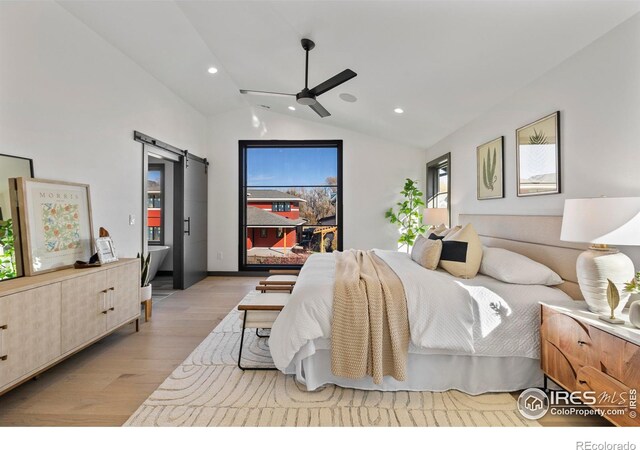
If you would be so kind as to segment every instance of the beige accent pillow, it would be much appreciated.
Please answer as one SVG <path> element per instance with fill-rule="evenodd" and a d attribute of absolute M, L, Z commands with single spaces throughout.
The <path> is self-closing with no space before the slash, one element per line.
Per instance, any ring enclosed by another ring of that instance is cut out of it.
<path fill-rule="evenodd" d="M 430 240 L 421 235 L 417 237 L 411 252 L 411 259 L 423 267 L 430 270 L 435 270 L 438 266 L 439 261 L 442 248 L 442 240 Z"/>
<path fill-rule="evenodd" d="M 443 247 L 441 253 L 441 258 L 439 264 L 444 270 L 457 277 L 462 278 L 472 278 L 476 276 L 481 266 L 483 250 L 481 241 L 472 224 L 468 224 L 459 230 L 447 234 L 443 240 Z"/>

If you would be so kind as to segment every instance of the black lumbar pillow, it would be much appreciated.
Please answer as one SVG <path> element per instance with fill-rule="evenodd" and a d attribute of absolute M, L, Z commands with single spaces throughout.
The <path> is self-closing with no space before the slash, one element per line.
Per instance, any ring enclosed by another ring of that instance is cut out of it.
<path fill-rule="evenodd" d="M 468 242 L 449 240 L 443 240 L 444 236 L 439 236 L 433 233 L 427 238 L 433 240 L 442 240 L 443 245 L 440 260 L 448 261 L 461 262 L 466 262 L 468 245 Z"/>

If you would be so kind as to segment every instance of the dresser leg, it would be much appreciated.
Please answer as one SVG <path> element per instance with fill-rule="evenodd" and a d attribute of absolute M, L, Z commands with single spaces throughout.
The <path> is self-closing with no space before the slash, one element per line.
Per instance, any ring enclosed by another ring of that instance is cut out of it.
<path fill-rule="evenodd" d="M 139 326 L 140 320 L 139 318 L 135 320 L 136 333 L 137 332 L 139 332 Z"/>

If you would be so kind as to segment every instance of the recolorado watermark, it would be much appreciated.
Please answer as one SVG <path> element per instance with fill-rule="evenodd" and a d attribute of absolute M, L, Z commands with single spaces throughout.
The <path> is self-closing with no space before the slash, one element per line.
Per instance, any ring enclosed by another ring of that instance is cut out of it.
<path fill-rule="evenodd" d="M 599 442 L 585 441 L 576 441 L 576 450 L 636 450 L 636 444 L 630 442 L 622 443 Z"/>
<path fill-rule="evenodd" d="M 547 413 L 558 416 L 578 415 L 583 416 L 590 416 L 594 415 L 612 417 L 627 416 L 632 419 L 637 418 L 637 389 L 631 389 L 627 391 L 615 392 L 576 391 L 570 392 L 561 390 L 544 392 L 546 391 L 536 388 L 529 388 L 522 392 L 518 399 L 518 409 L 522 416 L 528 419 L 535 420 L 544 417 Z M 588 447 L 592 450 L 612 450 L 616 449 L 627 450 L 623 447 Z M 580 447 L 586 450 L 587 447 Z"/>

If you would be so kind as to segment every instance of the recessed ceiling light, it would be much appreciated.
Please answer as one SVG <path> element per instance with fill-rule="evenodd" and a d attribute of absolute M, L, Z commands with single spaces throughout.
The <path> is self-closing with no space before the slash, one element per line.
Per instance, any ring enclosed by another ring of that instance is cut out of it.
<path fill-rule="evenodd" d="M 338 95 L 343 101 L 352 103 L 357 101 L 357 99 L 354 95 L 347 93 L 342 93 Z"/>
<path fill-rule="evenodd" d="M 404 110 L 403 109 L 398 107 L 399 108 L 395 108 L 394 111 L 395 113 L 400 114 L 404 113 Z"/>
<path fill-rule="evenodd" d="M 214 67 L 209 67 L 208 69 L 208 73 L 213 74 L 217 73 L 218 71 L 218 69 Z"/>
<path fill-rule="evenodd" d="M 288 106 L 288 109 L 292 111 L 295 111 L 296 109 L 296 108 L 292 106 Z"/>

